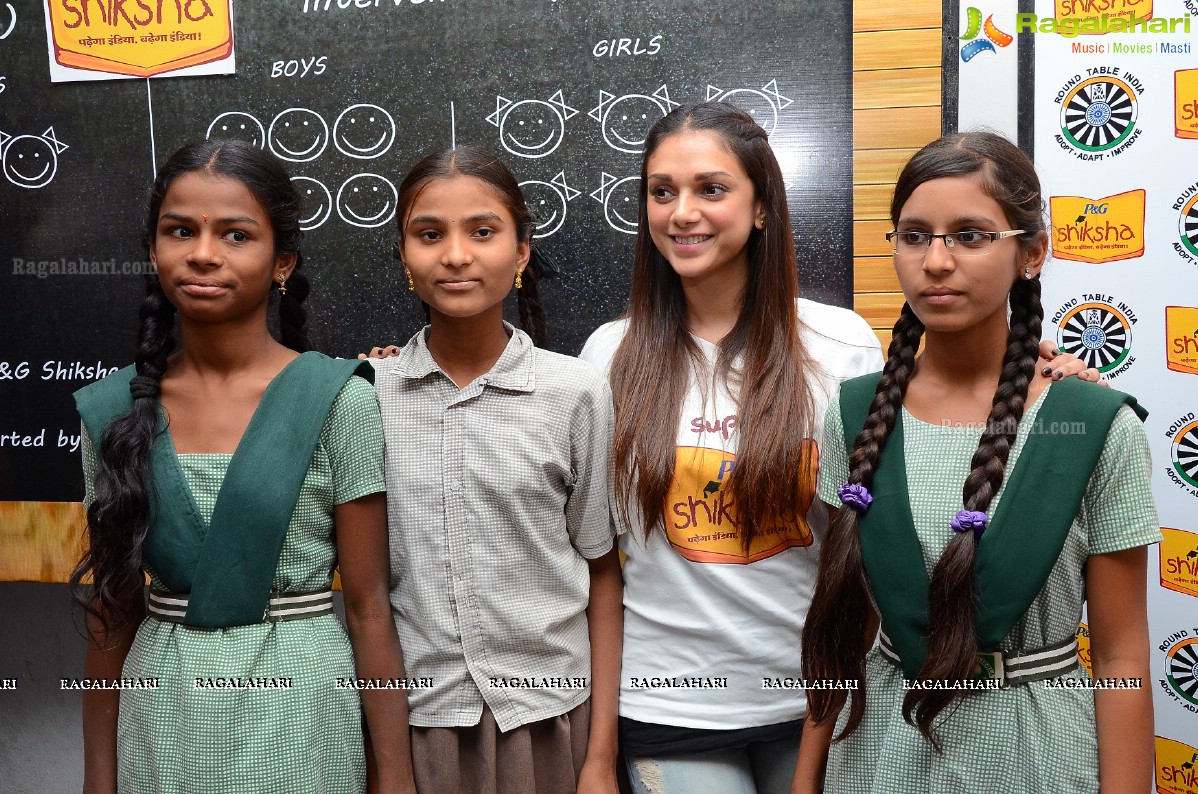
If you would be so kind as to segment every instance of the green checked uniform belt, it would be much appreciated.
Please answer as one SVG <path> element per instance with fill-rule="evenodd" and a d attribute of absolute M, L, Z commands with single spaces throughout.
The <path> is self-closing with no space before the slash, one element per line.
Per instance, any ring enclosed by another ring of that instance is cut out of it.
<path fill-rule="evenodd" d="M 274 622 L 304 619 L 333 613 L 333 598 L 331 589 L 305 593 L 295 593 L 281 594 L 272 590 L 262 622 Z M 148 611 L 150 616 L 165 622 L 184 623 L 187 610 L 189 596 L 185 594 L 166 593 L 151 587 L 148 604 Z"/>
<path fill-rule="evenodd" d="M 1002 651 L 986 652 L 979 653 L 980 679 L 997 679 L 1005 686 L 1011 686 L 1055 678 L 1071 671 L 1079 664 L 1076 637 L 1071 637 L 1066 640 L 1014 656 Z M 883 657 L 901 668 L 901 661 L 885 632 L 880 632 L 880 651 Z"/>

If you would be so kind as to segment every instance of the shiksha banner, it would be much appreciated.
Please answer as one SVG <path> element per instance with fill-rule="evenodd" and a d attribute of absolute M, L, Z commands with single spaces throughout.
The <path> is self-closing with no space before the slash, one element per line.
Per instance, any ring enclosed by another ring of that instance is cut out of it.
<path fill-rule="evenodd" d="M 229 74 L 234 72 L 232 0 L 44 0 L 52 82 L 112 79 L 161 75 Z"/>
<path fill-rule="evenodd" d="M 1154 491 L 1165 541 L 1149 555 L 1149 620 L 1152 645 L 1151 676 L 1156 722 L 1156 791 L 1172 794 L 1198 794 L 1198 519 L 1198 279 L 1198 33 L 1198 1 L 1182 0 L 1040 0 L 1033 14 L 1016 14 L 1009 27 L 1035 47 L 1034 90 L 1020 100 L 1034 112 L 1034 153 L 1049 204 L 1052 255 L 1044 276 L 1045 335 L 1103 372 L 1115 388 L 1135 394 L 1150 412 L 1146 427 L 1153 447 Z"/>

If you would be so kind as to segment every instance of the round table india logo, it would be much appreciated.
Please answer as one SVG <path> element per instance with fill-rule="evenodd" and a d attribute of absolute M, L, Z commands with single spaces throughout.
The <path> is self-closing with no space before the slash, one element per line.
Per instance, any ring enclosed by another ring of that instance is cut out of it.
<path fill-rule="evenodd" d="M 1192 704 L 1198 705 L 1198 638 L 1191 638 L 1178 643 L 1167 654 L 1165 660 L 1165 674 L 1170 687 L 1182 698 Z"/>
<path fill-rule="evenodd" d="M 1198 489 L 1198 421 L 1192 420 L 1188 423 L 1179 428 L 1173 438 L 1171 449 L 1172 466 L 1174 470 L 1184 483 L 1189 485 L 1191 489 Z"/>
<path fill-rule="evenodd" d="M 1198 257 L 1198 193 L 1188 199 L 1180 211 L 1179 228 L 1181 242 L 1193 257 Z"/>
<path fill-rule="evenodd" d="M 1077 305 L 1062 315 L 1058 325 L 1058 342 L 1063 349 L 1083 360 L 1087 366 L 1095 368 L 1104 374 L 1115 370 L 1128 358 L 1131 344 L 1131 323 L 1127 317 L 1113 306 L 1106 303 L 1091 301 Z"/>
<path fill-rule="evenodd" d="M 1089 152 L 1105 152 L 1125 141 L 1134 130 L 1138 114 L 1138 99 L 1135 91 L 1126 81 L 1110 75 L 1099 75 L 1082 81 L 1069 90 L 1061 103 L 1061 129 L 1066 139 L 1077 148 Z"/>

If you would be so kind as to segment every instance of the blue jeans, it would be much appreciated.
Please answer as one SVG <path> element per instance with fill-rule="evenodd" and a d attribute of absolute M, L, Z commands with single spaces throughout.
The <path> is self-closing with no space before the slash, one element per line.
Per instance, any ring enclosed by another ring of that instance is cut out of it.
<path fill-rule="evenodd" d="M 789 794 L 799 751 L 799 736 L 766 742 L 756 742 L 740 749 L 658 757 L 629 758 L 627 764 L 631 786 L 634 794 Z"/>

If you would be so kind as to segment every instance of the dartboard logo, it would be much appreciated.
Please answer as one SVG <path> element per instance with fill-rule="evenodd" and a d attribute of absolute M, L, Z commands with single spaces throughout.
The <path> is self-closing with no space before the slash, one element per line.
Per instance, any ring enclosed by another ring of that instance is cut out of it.
<path fill-rule="evenodd" d="M 1177 422 L 1170 428 L 1172 441 L 1171 450 L 1171 460 L 1172 466 L 1170 479 L 1180 486 L 1189 490 L 1192 495 L 1198 496 L 1198 423 L 1192 413 Z"/>
<path fill-rule="evenodd" d="M 1198 706 L 1198 638 L 1190 638 L 1178 643 L 1169 650 L 1165 659 L 1165 676 L 1170 688 L 1182 699 L 1190 704 Z"/>
<path fill-rule="evenodd" d="M 1180 242 L 1192 256 L 1198 258 L 1198 193 L 1188 199 L 1180 211 L 1179 224 Z"/>
<path fill-rule="evenodd" d="M 1140 131 L 1137 127 L 1139 93 L 1143 92 L 1139 82 L 1128 73 L 1122 78 L 1107 74 L 1101 74 L 1075 83 L 1061 93 L 1060 125 L 1062 134 L 1057 140 L 1081 159 L 1096 160 L 1107 154 L 1114 155 L 1120 153 L 1139 137 Z"/>
<path fill-rule="evenodd" d="M 1078 357 L 1089 367 L 1094 367 L 1110 379 L 1122 373 L 1136 360 L 1131 354 L 1132 326 L 1135 322 L 1135 315 L 1123 304 L 1116 305 L 1102 301 L 1087 301 L 1073 306 L 1063 311 L 1058 322 L 1057 342 L 1062 349 Z"/>

